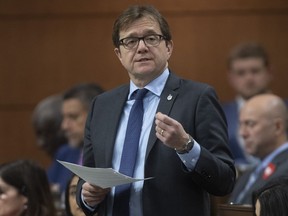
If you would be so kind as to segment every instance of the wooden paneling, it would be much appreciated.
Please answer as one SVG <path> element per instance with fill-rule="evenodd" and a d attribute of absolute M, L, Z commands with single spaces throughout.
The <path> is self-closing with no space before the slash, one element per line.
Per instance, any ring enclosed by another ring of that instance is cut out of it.
<path fill-rule="evenodd" d="M 31 125 L 31 111 L 26 111 L 27 107 L 18 108 L 11 106 L 5 108 L 1 107 L 0 118 L 1 119 L 0 124 L 1 150 L 1 154 L 0 162 L 8 161 L 16 159 L 32 159 L 40 162 L 44 166 L 50 162 L 50 158 L 42 151 L 37 147 L 36 140 L 33 133 Z"/>
<path fill-rule="evenodd" d="M 124 81 L 119 70 L 115 70 L 115 66 L 120 68 L 120 64 L 116 58 L 113 49 L 111 39 L 111 20 L 87 19 L 73 20 L 67 19 L 35 19 L 30 19 L 26 20 L 12 20 L 0 22 L 0 29 L 5 29 L 0 35 L 0 41 L 4 42 L 1 46 L 2 48 L 0 52 L 2 57 L 1 67 L 0 92 L 0 101 L 5 101 L 8 103 L 25 103 L 32 104 L 38 101 L 42 97 L 62 90 L 74 83 L 88 81 L 97 81 L 106 85 L 115 86 L 115 81 Z M 113 76 L 107 76 L 111 71 Z"/>
<path fill-rule="evenodd" d="M 46 13 L 53 14 L 82 13 L 86 14 L 89 13 L 111 13 L 116 12 L 118 13 L 129 5 L 134 4 L 153 4 L 162 11 L 171 11 L 175 12 L 192 11 L 231 10 L 266 10 L 283 9 L 288 8 L 288 2 L 285 0 L 276 0 L 272 1 L 264 0 L 254 0 L 250 1 L 246 0 L 207 0 L 203 1 L 193 0 L 164 0 L 166 1 L 158 0 L 130 0 L 108 1 L 97 1 L 89 0 L 85 1 L 71 0 L 44 0 L 40 1 L 34 0 L 0 0 L 1 7 L 0 8 L 0 14 L 42 14 Z"/>
<path fill-rule="evenodd" d="M 226 76 L 226 61 L 227 55 L 233 46 L 244 41 L 253 41 L 262 43 L 267 49 L 271 57 L 272 68 L 274 77 L 272 84 L 272 88 L 274 92 L 284 97 L 288 97 L 288 93 L 285 88 L 288 77 L 288 65 L 287 61 L 288 53 L 288 41 L 285 39 L 288 35 L 288 28 L 284 27 L 288 24 L 288 15 L 279 15 L 263 16 L 259 15 L 239 16 L 230 15 L 221 16 L 219 15 L 183 17 L 169 17 L 169 20 L 172 25 L 172 29 L 174 33 L 174 53 L 171 60 L 170 65 L 172 69 L 186 77 L 211 84 L 216 88 L 221 100 L 227 100 L 232 98 L 234 94 L 227 81 Z"/>
<path fill-rule="evenodd" d="M 130 4 L 145 3 L 154 4 L 166 17 L 170 24 L 173 36 L 174 46 L 174 52 L 171 58 L 170 66 L 173 71 L 183 77 L 209 83 L 215 87 L 221 100 L 228 100 L 233 97 L 233 93 L 226 79 L 226 57 L 231 48 L 240 42 L 247 41 L 257 41 L 262 43 L 267 49 L 270 54 L 274 76 L 272 87 L 273 91 L 283 97 L 288 98 L 288 93 L 285 88 L 288 77 L 288 39 L 288 1 L 280 0 L 271 1 L 265 0 L 254 0 L 250 1 L 236 0 L 213 0 L 199 1 L 193 0 L 139 1 L 123 0 L 110 2 L 106 1 L 43 0 L 0 0 L 0 125 L 1 145 L 0 162 L 20 157 L 33 157 L 47 165 L 50 161 L 36 146 L 34 136 L 30 122 L 30 115 L 36 103 L 46 96 L 65 90 L 72 85 L 80 82 L 93 81 L 102 85 L 106 90 L 128 81 L 127 73 L 122 67 L 114 53 L 111 38 L 111 31 L 114 20 L 119 13 Z"/>
<path fill-rule="evenodd" d="M 218 216 L 249 216 L 253 216 L 254 214 L 252 206 L 242 205 L 229 205 L 221 204 L 223 205 L 219 205 L 218 212 Z"/>

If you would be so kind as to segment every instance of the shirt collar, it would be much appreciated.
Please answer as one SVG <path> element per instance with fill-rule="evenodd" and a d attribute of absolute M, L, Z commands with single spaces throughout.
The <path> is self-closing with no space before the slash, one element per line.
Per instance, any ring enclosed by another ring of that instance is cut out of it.
<path fill-rule="evenodd" d="M 169 70 L 167 67 L 162 74 L 155 79 L 153 80 L 144 87 L 154 94 L 160 97 L 161 94 L 164 88 L 164 87 L 169 75 Z M 133 80 L 130 80 L 130 90 L 129 92 L 128 99 L 131 100 L 131 96 L 136 89 L 137 91 L 138 87 L 131 81 Z M 148 93 L 149 95 L 149 92 Z"/>
<path fill-rule="evenodd" d="M 240 111 L 240 110 L 243 106 L 246 101 L 245 101 L 243 97 L 239 96 L 237 96 L 236 99 L 237 104 L 238 108 L 238 111 Z"/>

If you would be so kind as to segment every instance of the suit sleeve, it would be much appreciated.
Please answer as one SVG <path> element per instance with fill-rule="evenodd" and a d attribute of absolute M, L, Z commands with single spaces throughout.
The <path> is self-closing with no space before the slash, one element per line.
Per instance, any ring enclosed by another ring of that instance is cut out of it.
<path fill-rule="evenodd" d="M 193 172 L 193 179 L 207 191 L 212 194 L 220 196 L 225 195 L 231 192 L 235 183 L 235 168 L 231 153 L 228 146 L 227 123 L 222 108 L 218 101 L 217 96 L 213 88 L 207 86 L 199 97 L 195 111 L 195 120 L 194 137 L 201 146 L 201 152 L 197 163 Z"/>

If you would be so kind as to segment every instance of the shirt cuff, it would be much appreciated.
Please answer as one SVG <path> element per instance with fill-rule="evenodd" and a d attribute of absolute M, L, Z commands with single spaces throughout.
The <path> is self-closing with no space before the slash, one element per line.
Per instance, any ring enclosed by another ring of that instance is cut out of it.
<path fill-rule="evenodd" d="M 179 157 L 183 163 L 189 171 L 193 171 L 199 158 L 201 152 L 201 148 L 199 144 L 194 140 L 194 145 L 192 149 L 188 153 L 182 154 L 178 154 Z"/>

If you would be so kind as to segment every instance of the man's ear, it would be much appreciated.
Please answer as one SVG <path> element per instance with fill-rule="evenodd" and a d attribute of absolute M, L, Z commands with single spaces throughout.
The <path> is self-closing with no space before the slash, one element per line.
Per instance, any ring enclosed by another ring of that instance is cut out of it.
<path fill-rule="evenodd" d="M 116 55 L 119 59 L 121 62 L 122 56 L 121 58 L 121 53 L 119 48 L 115 48 L 114 51 Z"/>
<path fill-rule="evenodd" d="M 166 41 L 166 45 L 168 53 L 169 58 L 170 57 L 172 53 L 173 49 L 173 42 L 171 39 L 170 41 Z"/>
<path fill-rule="evenodd" d="M 282 119 L 278 118 L 277 117 L 274 121 L 275 126 L 275 130 L 278 135 L 281 134 L 283 134 L 283 130 L 285 133 L 286 129 L 285 124 Z"/>

